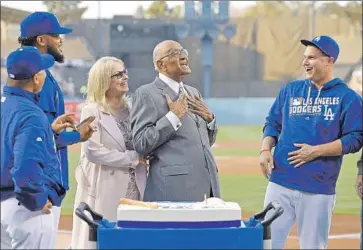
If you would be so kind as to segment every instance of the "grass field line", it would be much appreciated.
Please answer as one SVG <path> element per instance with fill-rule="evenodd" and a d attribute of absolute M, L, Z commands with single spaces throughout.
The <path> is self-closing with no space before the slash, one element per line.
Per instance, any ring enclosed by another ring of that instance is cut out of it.
<path fill-rule="evenodd" d="M 360 233 L 355 233 L 353 234 L 345 234 L 333 235 L 329 235 L 329 239 L 360 239 Z M 71 235 L 72 233 L 72 231 L 66 230 L 58 230 L 58 233 L 62 234 Z M 292 239 L 298 239 L 298 237 L 296 236 L 290 236 L 287 238 Z"/>
<path fill-rule="evenodd" d="M 328 239 L 349 239 L 347 240 L 351 239 L 353 240 L 360 239 L 360 233 L 355 233 L 353 234 L 345 234 L 333 235 L 329 235 Z M 287 238 L 292 239 L 298 239 L 298 236 L 290 236 Z"/>

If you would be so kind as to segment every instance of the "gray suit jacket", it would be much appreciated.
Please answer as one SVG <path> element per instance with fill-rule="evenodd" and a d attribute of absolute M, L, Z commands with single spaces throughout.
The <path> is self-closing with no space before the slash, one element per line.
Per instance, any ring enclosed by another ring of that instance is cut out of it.
<path fill-rule="evenodd" d="M 210 130 L 205 122 L 202 118 L 187 112 L 181 120 L 182 125 L 176 132 L 166 116 L 169 110 L 164 94 L 168 94 L 174 102 L 178 97 L 171 88 L 157 77 L 154 82 L 142 86 L 136 90 L 133 100 L 133 107 L 131 113 L 131 124 L 133 132 L 133 140 L 136 151 L 141 155 L 150 157 L 150 167 L 144 197 L 144 201 L 203 201 L 205 193 L 209 198 L 212 192 L 214 197 L 220 197 L 220 190 L 216 163 L 211 151 L 211 145 L 215 142 L 217 131 L 217 126 Z M 196 96 L 201 96 L 197 89 L 187 85 L 184 85 L 189 95 Z"/>

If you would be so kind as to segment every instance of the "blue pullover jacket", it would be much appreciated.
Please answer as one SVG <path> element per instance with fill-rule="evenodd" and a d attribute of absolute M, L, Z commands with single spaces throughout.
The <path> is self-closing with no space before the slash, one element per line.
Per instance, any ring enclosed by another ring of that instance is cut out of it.
<path fill-rule="evenodd" d="M 53 131 L 43 111 L 37 106 L 39 97 L 38 95 L 16 88 L 5 86 L 3 95 L 1 99 L 1 184 L 0 191 L 2 201 L 15 196 L 23 206 L 32 211 L 41 210 L 48 199 L 56 206 L 60 206 L 61 202 L 65 195 L 65 191 L 61 184 L 61 174 L 59 166 L 60 164 L 56 154 Z"/>
<path fill-rule="evenodd" d="M 40 96 L 39 107 L 44 111 L 47 116 L 50 123 L 52 123 L 59 116 L 65 114 L 64 98 L 63 94 L 58 84 L 52 75 L 49 70 L 46 70 L 47 75 L 42 91 L 40 92 Z M 58 158 L 60 159 L 60 166 L 62 173 L 62 184 L 65 189 L 69 190 L 68 160 L 68 155 L 67 146 L 76 143 L 80 142 L 80 133 L 76 131 L 65 131 L 60 134 L 55 134 L 55 139 L 57 151 Z"/>
<path fill-rule="evenodd" d="M 336 78 L 325 84 L 319 91 L 309 80 L 296 81 L 289 83 L 282 88 L 269 113 L 264 128 L 264 137 L 271 136 L 277 138 L 277 144 L 273 154 L 274 162 L 274 168 L 270 177 L 270 181 L 286 187 L 312 193 L 321 194 L 335 194 L 336 183 L 341 167 L 343 155 L 357 152 L 361 149 L 363 142 L 362 115 L 362 98 L 346 86 L 341 79 Z M 312 161 L 304 164 L 298 168 L 294 168 L 287 159 L 289 158 L 288 153 L 300 149 L 294 146 L 294 143 L 305 143 L 311 145 L 318 145 L 336 141 L 334 140 L 340 139 L 342 143 L 342 155 L 331 157 L 319 157 Z"/>

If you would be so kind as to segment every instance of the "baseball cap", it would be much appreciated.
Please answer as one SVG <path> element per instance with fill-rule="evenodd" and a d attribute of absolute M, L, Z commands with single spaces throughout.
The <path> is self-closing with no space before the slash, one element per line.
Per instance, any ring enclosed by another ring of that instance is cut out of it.
<path fill-rule="evenodd" d="M 57 17 L 53 14 L 48 12 L 34 12 L 21 21 L 20 28 L 21 37 L 32 37 L 45 34 L 65 34 L 70 33 L 73 29 L 66 28 L 61 26 L 59 22 Z"/>
<path fill-rule="evenodd" d="M 325 54 L 329 56 L 334 58 L 334 61 L 335 63 L 339 55 L 339 46 L 334 39 L 330 38 L 332 37 L 321 35 L 323 36 L 318 36 L 314 37 L 311 41 L 307 40 L 301 40 L 301 43 L 306 46 L 310 45 L 313 46 L 317 47 L 319 49 Z"/>
<path fill-rule="evenodd" d="M 42 70 L 47 69 L 53 66 L 55 61 L 54 57 L 49 54 L 41 54 L 37 48 L 32 46 L 24 46 L 12 52 L 11 52 L 7 58 L 6 66 L 8 75 L 10 79 L 19 80 L 29 79 L 35 74 Z"/>

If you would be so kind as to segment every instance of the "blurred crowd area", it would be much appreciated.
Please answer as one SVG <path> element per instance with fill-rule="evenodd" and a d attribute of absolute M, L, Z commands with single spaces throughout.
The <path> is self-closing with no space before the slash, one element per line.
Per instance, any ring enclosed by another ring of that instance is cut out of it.
<path fill-rule="evenodd" d="M 288 6 L 282 1 L 271 1 L 267 3 L 256 2 L 256 5 L 244 10 L 236 10 L 230 5 L 230 23 L 236 24 L 236 34 L 229 41 L 220 34 L 213 44 L 213 56 L 211 98 L 275 97 L 283 84 L 303 77 L 302 61 L 304 48 L 300 43 L 300 39 L 310 39 L 312 34 L 322 34 L 332 36 L 340 45 L 341 53 L 336 64 L 336 76 L 342 78 L 351 88 L 362 94 L 362 12 L 361 7 L 348 9 L 337 5 L 317 7 L 312 16 L 312 5 L 304 2 L 290 2 Z M 152 61 L 152 50 L 157 43 L 163 40 L 170 39 L 179 41 L 189 52 L 192 75 L 185 79 L 187 83 L 196 87 L 203 93 L 202 45 L 199 37 L 191 36 L 181 39 L 178 33 L 178 25 L 184 23 L 183 14 L 183 5 L 177 12 L 169 8 L 170 15 L 164 14 L 160 2 L 166 5 L 165 1 L 154 1 L 154 6 L 160 8 L 156 11 L 152 9 L 144 10 L 139 8 L 134 16 L 115 16 L 111 19 L 82 19 L 85 8 L 73 9 L 66 14 L 58 14 L 59 20 L 74 31 L 66 36 L 63 49 L 66 60 L 64 64 L 57 64 L 52 69 L 52 73 L 58 81 L 67 101 L 83 100 L 87 90 L 87 74 L 94 61 L 103 56 L 114 56 L 123 60 L 129 72 L 129 83 L 131 92 L 141 85 L 151 82 L 156 76 Z M 17 39 L 19 35 L 19 22 L 31 12 L 28 12 L 1 6 L 1 87 L 6 83 L 5 59 L 8 54 L 19 46 Z"/>
<path fill-rule="evenodd" d="M 84 94 L 86 93 L 87 77 L 88 72 L 94 61 L 94 59 L 85 47 L 85 43 L 80 41 L 79 39 L 71 39 L 64 43 L 64 48 L 62 48 L 68 52 L 64 54 L 67 58 L 63 64 L 56 63 L 50 70 L 58 82 L 67 100 L 76 100 L 83 99 Z M 6 55 L 19 46 L 17 39 L 11 38 L 1 42 L 1 90 L 7 79 L 6 68 Z"/>

